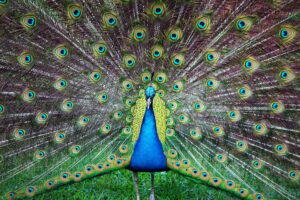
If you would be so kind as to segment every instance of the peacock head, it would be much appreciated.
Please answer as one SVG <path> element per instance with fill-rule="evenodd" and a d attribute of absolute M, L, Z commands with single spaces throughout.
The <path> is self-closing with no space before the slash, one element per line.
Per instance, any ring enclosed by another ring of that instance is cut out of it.
<path fill-rule="evenodd" d="M 153 86 L 149 86 L 149 88 L 148 86 L 145 92 L 147 100 L 149 98 L 153 98 L 155 94 L 155 90 Z"/>

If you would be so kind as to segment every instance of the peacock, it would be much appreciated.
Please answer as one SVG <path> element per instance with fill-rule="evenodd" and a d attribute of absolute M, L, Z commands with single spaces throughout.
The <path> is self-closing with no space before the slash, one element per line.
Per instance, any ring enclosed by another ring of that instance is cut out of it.
<path fill-rule="evenodd" d="M 151 175 L 150 200 L 154 200 L 157 195 L 154 191 L 155 176 L 172 173 L 191 181 L 195 184 L 207 186 L 205 192 L 220 190 L 230 195 L 230 199 L 260 200 L 265 199 L 300 199 L 300 78 L 300 0 L 93 0 L 0 0 L 0 191 L 1 199 L 39 198 L 39 195 L 50 191 L 55 192 L 71 184 L 108 177 L 120 170 L 130 171 L 136 193 L 132 195 L 139 200 L 147 198 L 139 193 L 139 173 Z M 168 193 L 176 192 L 170 183 Z M 71 195 L 64 199 L 78 199 Z M 121 192 L 118 199 L 124 199 Z M 157 187 L 163 182 L 156 182 Z"/>

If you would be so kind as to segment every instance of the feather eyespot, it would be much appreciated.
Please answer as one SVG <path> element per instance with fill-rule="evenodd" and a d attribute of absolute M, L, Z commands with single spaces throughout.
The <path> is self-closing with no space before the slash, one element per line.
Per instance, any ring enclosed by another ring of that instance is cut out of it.
<path fill-rule="evenodd" d="M 172 66 L 177 67 L 175 68 L 179 68 L 182 67 L 185 63 L 185 57 L 183 53 L 176 53 L 178 54 L 174 54 L 171 58 L 171 62 Z"/>
<path fill-rule="evenodd" d="M 83 127 L 87 126 L 90 120 L 89 117 L 88 117 L 85 115 L 81 115 L 78 119 L 77 124 L 78 126 Z"/>
<path fill-rule="evenodd" d="M 39 112 L 36 116 L 35 121 L 39 124 L 45 124 L 47 122 L 48 118 L 48 114 L 44 112 Z"/>
<path fill-rule="evenodd" d="M 65 44 L 61 44 L 57 46 L 53 49 L 53 53 L 56 58 L 60 60 L 66 60 L 69 56 L 69 49 Z"/>
<path fill-rule="evenodd" d="M 35 188 L 31 186 L 30 186 L 26 188 L 26 195 L 29 196 L 33 196 L 35 193 Z"/>
<path fill-rule="evenodd" d="M 240 140 L 236 142 L 236 147 L 239 152 L 244 152 L 248 149 L 248 145 L 247 141 L 241 140 Z"/>
<path fill-rule="evenodd" d="M 181 40 L 183 35 L 183 31 L 180 28 L 176 27 L 174 28 L 169 29 L 169 31 L 167 33 L 167 38 L 169 42 L 177 42 Z"/>
<path fill-rule="evenodd" d="M 295 39 L 297 32 L 294 27 L 293 27 L 290 25 L 284 25 L 280 28 L 279 33 L 279 37 L 280 41 L 284 44 L 288 44 L 292 42 Z"/>
<path fill-rule="evenodd" d="M 234 181 L 230 180 L 227 180 L 225 184 L 226 188 L 228 189 L 232 189 L 236 186 L 235 185 Z"/>
<path fill-rule="evenodd" d="M 75 20 L 73 21 L 77 20 L 81 19 L 81 18 L 83 14 L 83 9 L 81 5 L 77 4 L 70 4 L 67 8 L 67 12 L 68 18 L 71 20 Z"/>
<path fill-rule="evenodd" d="M 253 20 L 249 17 L 243 16 L 239 16 L 236 20 L 235 25 L 237 30 L 241 32 L 245 32 L 249 31 L 249 30 L 251 27 L 253 23 Z"/>
<path fill-rule="evenodd" d="M 4 114 L 6 109 L 4 105 L 0 104 L 0 116 Z"/>
<path fill-rule="evenodd" d="M 156 2 L 152 4 L 150 9 L 152 12 L 152 16 L 155 18 L 162 18 L 164 15 L 166 11 L 166 5 L 164 3 L 160 2 Z"/>
<path fill-rule="evenodd" d="M 200 16 L 195 20 L 194 25 L 194 26 L 199 32 L 203 32 L 211 30 L 210 29 L 211 23 L 210 25 L 211 21 L 210 23 L 210 17 L 208 16 Z"/>
<path fill-rule="evenodd" d="M 280 101 L 274 100 L 276 101 L 271 101 L 270 105 L 269 103 L 272 112 L 275 114 L 279 114 L 283 112 L 284 112 L 285 108 L 282 102 Z"/>
<path fill-rule="evenodd" d="M 134 27 L 131 33 L 131 38 L 136 42 L 143 42 L 145 40 L 147 33 L 147 32 L 146 28 L 139 26 L 135 27 Z"/>
<path fill-rule="evenodd" d="M 65 133 L 62 131 L 58 131 L 55 135 L 55 137 L 54 138 L 56 143 L 62 143 L 64 141 L 65 137 Z"/>
<path fill-rule="evenodd" d="M 164 53 L 164 49 L 162 45 L 156 44 L 158 45 L 154 45 L 151 49 L 151 55 L 152 59 L 156 60 L 160 59 L 163 55 Z"/>
<path fill-rule="evenodd" d="M 60 106 L 62 111 L 67 112 L 67 113 L 72 111 L 73 107 L 73 102 L 71 100 L 67 99 L 66 99 L 62 102 L 61 106 Z"/>
<path fill-rule="evenodd" d="M 104 57 L 107 53 L 108 51 L 107 44 L 103 41 L 99 41 L 95 43 L 92 46 L 93 53 L 96 58 L 100 58 Z"/>
<path fill-rule="evenodd" d="M 21 18 L 21 23 L 23 27 L 27 30 L 32 30 L 36 28 L 38 21 L 37 22 L 37 17 L 33 14 L 27 14 Z"/>
<path fill-rule="evenodd" d="M 7 196 L 7 199 L 13 199 L 17 196 L 15 192 L 8 192 L 6 196 Z"/>
<path fill-rule="evenodd" d="M 102 18 L 104 27 L 108 29 L 112 29 L 117 26 L 118 22 L 117 18 L 115 14 L 110 12 L 105 12 L 107 13 L 104 13 Z"/>

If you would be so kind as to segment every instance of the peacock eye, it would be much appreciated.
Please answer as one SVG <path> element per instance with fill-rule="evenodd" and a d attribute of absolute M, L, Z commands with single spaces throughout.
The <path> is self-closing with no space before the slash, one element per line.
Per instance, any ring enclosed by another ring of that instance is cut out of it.
<path fill-rule="evenodd" d="M 104 94 L 102 97 L 103 100 L 106 100 L 107 98 L 106 94 L 105 96 Z"/>
<path fill-rule="evenodd" d="M 280 152 L 282 150 L 282 146 L 279 145 L 277 148 Z"/>
<path fill-rule="evenodd" d="M 294 172 L 292 172 L 290 173 L 291 177 L 295 177 L 296 175 L 296 173 Z"/>
<path fill-rule="evenodd" d="M 282 71 L 281 73 L 281 77 L 285 79 L 286 77 L 287 79 L 287 75 L 288 75 L 286 71 Z"/>
<path fill-rule="evenodd" d="M 257 130 L 261 130 L 262 126 L 261 125 L 257 125 L 256 129 L 257 127 Z"/>
<path fill-rule="evenodd" d="M 239 20 L 239 23 L 238 21 L 239 28 L 243 29 L 244 27 L 245 29 L 246 24 L 243 20 Z"/>
<path fill-rule="evenodd" d="M 126 88 L 130 89 L 131 88 L 131 84 L 127 84 L 126 87 Z"/>
<path fill-rule="evenodd" d="M 95 79 L 99 79 L 99 77 L 100 77 L 98 73 L 95 73 L 94 76 Z"/>
<path fill-rule="evenodd" d="M 280 31 L 282 32 L 280 33 L 281 37 L 285 38 L 288 37 L 288 31 L 284 29 Z"/>
<path fill-rule="evenodd" d="M 273 103 L 272 106 L 273 109 L 277 109 L 278 107 L 278 103 Z"/>
<path fill-rule="evenodd" d="M 208 54 L 207 56 L 208 60 L 212 61 L 214 58 L 213 54 Z"/>
<path fill-rule="evenodd" d="M 81 15 L 81 11 L 79 9 L 75 9 L 73 12 L 73 14 L 75 17 L 79 17 Z"/>
<path fill-rule="evenodd" d="M 213 86 L 213 81 L 209 81 L 207 82 L 208 86 Z"/>
<path fill-rule="evenodd" d="M 235 112 L 231 112 L 230 116 L 233 117 L 235 117 Z"/>
<path fill-rule="evenodd" d="M 28 97 L 32 98 L 34 96 L 33 92 L 28 92 Z"/>
<path fill-rule="evenodd" d="M 62 80 L 60 83 L 60 84 L 63 88 L 66 84 L 66 82 Z"/>
<path fill-rule="evenodd" d="M 176 65 L 180 64 L 180 60 L 176 58 L 174 61 L 174 62 Z"/>
<path fill-rule="evenodd" d="M 0 4 L 4 4 L 7 3 L 7 0 L 0 0 Z"/>
<path fill-rule="evenodd" d="M 247 68 L 251 68 L 252 64 L 251 61 L 247 61 L 245 64 L 245 65 Z"/>
<path fill-rule="evenodd" d="M 176 40 L 178 36 L 177 35 L 176 33 L 172 33 L 171 35 L 171 39 L 174 40 Z"/>
<path fill-rule="evenodd" d="M 155 14 L 157 14 L 158 15 L 162 13 L 162 9 L 160 8 L 156 8 L 155 10 Z"/>
<path fill-rule="evenodd" d="M 25 62 L 28 63 L 31 61 L 31 56 L 27 55 L 26 57 L 25 55 Z"/>
<path fill-rule="evenodd" d="M 109 24 L 111 25 L 115 24 L 115 19 L 113 18 L 109 18 L 108 21 Z"/>
<path fill-rule="evenodd" d="M 154 56 L 157 57 L 161 54 L 157 51 L 154 51 Z"/>
<path fill-rule="evenodd" d="M 98 50 L 101 54 L 102 53 L 105 51 L 105 47 L 103 46 L 99 46 Z"/>
<path fill-rule="evenodd" d="M 29 19 L 28 17 L 27 23 L 29 26 L 33 26 L 35 23 L 35 19 L 31 17 Z"/>
<path fill-rule="evenodd" d="M 136 35 L 137 38 L 140 39 L 143 37 L 143 33 L 141 32 L 137 32 Z"/>
<path fill-rule="evenodd" d="M 241 90 L 240 88 L 240 94 L 244 95 L 246 91 L 245 90 L 243 87 Z"/>
<path fill-rule="evenodd" d="M 127 63 L 128 65 L 132 65 L 133 63 L 133 61 L 132 60 L 128 60 Z"/>
<path fill-rule="evenodd" d="M 198 23 L 198 27 L 202 29 L 206 27 L 206 23 L 202 21 L 199 21 Z"/>
<path fill-rule="evenodd" d="M 62 49 L 61 48 L 60 53 L 62 56 L 66 55 L 66 49 Z"/>

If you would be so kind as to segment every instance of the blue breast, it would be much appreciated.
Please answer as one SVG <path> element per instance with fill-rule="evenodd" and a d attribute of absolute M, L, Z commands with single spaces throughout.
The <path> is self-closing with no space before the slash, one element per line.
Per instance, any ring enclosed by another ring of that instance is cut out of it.
<path fill-rule="evenodd" d="M 158 137 L 156 127 L 155 118 L 152 106 L 148 109 L 147 109 L 144 117 L 139 137 L 135 145 L 134 150 L 129 168 L 130 170 L 135 171 L 146 172 L 165 171 L 167 168 L 167 163 L 165 155 L 164 156 L 162 145 Z"/>

